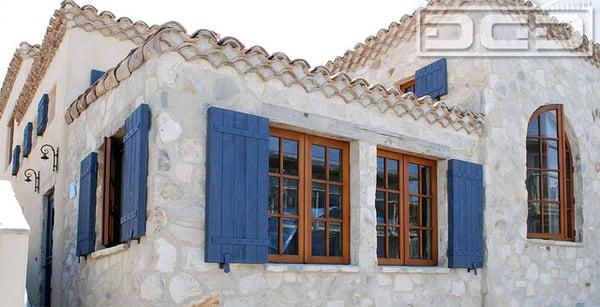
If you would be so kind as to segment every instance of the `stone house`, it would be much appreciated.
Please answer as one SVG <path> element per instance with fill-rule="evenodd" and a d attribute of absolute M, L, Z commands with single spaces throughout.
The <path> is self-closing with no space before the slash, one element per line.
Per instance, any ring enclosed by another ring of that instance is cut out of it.
<path fill-rule="evenodd" d="M 406 16 L 326 65 L 312 68 L 304 61 L 244 45 L 236 39 L 202 29 L 190 35 L 176 22 L 153 27 L 66 0 L 55 13 L 41 45 L 22 44 L 16 51 L 0 93 L 0 132 L 2 179 L 10 179 L 30 227 L 27 278 L 29 301 L 36 305 L 77 306 L 166 306 L 170 305 L 279 306 L 289 305 L 330 306 L 517 306 L 600 305 L 600 209 L 594 199 L 600 188 L 600 158 L 593 154 L 600 145 L 600 112 L 596 97 L 600 97 L 600 47 L 594 44 L 590 56 L 501 58 L 473 57 L 419 57 L 416 51 L 416 14 Z M 484 1 L 501 7 L 523 3 L 519 1 Z M 435 0 L 427 5 L 455 5 L 455 1 Z M 559 26 L 553 33 L 557 36 L 572 33 Z"/>

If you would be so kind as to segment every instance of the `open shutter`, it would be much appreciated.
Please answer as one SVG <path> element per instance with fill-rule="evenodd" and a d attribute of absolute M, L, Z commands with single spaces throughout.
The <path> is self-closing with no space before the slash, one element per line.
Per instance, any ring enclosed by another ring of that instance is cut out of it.
<path fill-rule="evenodd" d="M 269 128 L 268 119 L 247 114 L 212 107 L 208 110 L 207 173 L 206 183 L 207 187 L 205 261 L 220 263 L 225 272 L 229 272 L 229 263 L 267 263 L 268 232 L 267 228 L 268 218 L 268 150 Z"/>
<path fill-rule="evenodd" d="M 90 73 L 90 85 L 92 85 L 106 73 L 104 71 L 100 71 L 98 70 L 92 69 Z"/>
<path fill-rule="evenodd" d="M 96 199 L 97 177 L 97 170 L 98 166 L 97 161 L 97 153 L 91 153 L 81 162 L 80 169 L 80 187 L 78 213 L 77 242 L 77 256 L 86 256 L 95 250 L 95 215 Z"/>
<path fill-rule="evenodd" d="M 449 230 L 448 255 L 449 267 L 454 268 L 464 268 L 471 269 L 482 268 L 483 264 L 483 209 L 484 199 L 483 176 L 483 169 L 482 165 L 458 160 L 450 160 L 448 164 L 448 220 Z"/>
<path fill-rule="evenodd" d="M 145 234 L 146 220 L 147 186 L 148 160 L 148 136 L 150 121 L 150 110 L 148 104 L 142 104 L 127 118 L 125 123 L 124 150 L 124 174 L 122 198 L 121 204 L 120 237 L 121 241 L 123 242 L 139 238 Z"/>
<path fill-rule="evenodd" d="M 23 140 L 23 156 L 24 158 L 28 157 L 31 151 L 32 143 L 32 134 L 33 124 L 29 121 L 26 126 L 25 125 Z"/>
<path fill-rule="evenodd" d="M 448 93 L 447 72 L 447 66 L 446 59 L 442 58 L 416 71 L 415 76 L 415 93 L 418 97 L 429 96 L 433 99 L 436 99 Z"/>
<path fill-rule="evenodd" d="M 46 128 L 48 119 L 48 110 L 49 98 L 47 94 L 44 94 L 41 99 L 38 105 L 37 129 L 36 133 L 38 137 L 39 136 L 42 136 Z"/>
<path fill-rule="evenodd" d="M 13 151 L 12 158 L 12 170 L 11 175 L 13 176 L 17 176 L 20 166 L 20 156 L 21 150 L 20 145 L 16 145 Z"/>

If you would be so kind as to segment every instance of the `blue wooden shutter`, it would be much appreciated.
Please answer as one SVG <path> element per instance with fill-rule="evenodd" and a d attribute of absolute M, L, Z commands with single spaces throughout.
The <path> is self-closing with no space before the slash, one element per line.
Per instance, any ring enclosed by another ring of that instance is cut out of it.
<path fill-rule="evenodd" d="M 269 128 L 268 119 L 213 107 L 208 110 L 206 201 L 206 218 L 205 261 L 220 263 L 227 273 L 230 263 L 267 263 L 268 232 L 267 228 L 268 218 L 268 150 Z"/>
<path fill-rule="evenodd" d="M 483 267 L 483 209 L 484 199 L 483 176 L 483 169 L 482 165 L 458 160 L 450 160 L 448 164 L 448 218 L 449 232 L 448 253 L 449 267 L 454 268 L 461 268 L 474 269 Z"/>
<path fill-rule="evenodd" d="M 13 176 L 17 176 L 20 166 L 20 154 L 21 150 L 20 145 L 16 145 L 13 151 L 12 158 L 12 170 L 11 175 Z"/>
<path fill-rule="evenodd" d="M 436 99 L 448 93 L 447 70 L 446 58 L 442 58 L 416 71 L 415 76 L 415 93 L 418 97 L 429 96 L 433 99 Z"/>
<path fill-rule="evenodd" d="M 105 72 L 104 71 L 100 71 L 98 70 L 92 69 L 90 75 L 90 85 L 92 85 L 99 79 L 103 76 Z"/>
<path fill-rule="evenodd" d="M 88 255 L 95 250 L 95 216 L 97 180 L 97 171 L 98 167 L 97 160 L 97 153 L 93 152 L 83 159 L 80 166 L 80 187 L 78 213 L 77 242 L 77 256 L 84 256 Z"/>
<path fill-rule="evenodd" d="M 46 128 L 48 119 L 48 110 L 49 98 L 47 94 L 44 94 L 41 99 L 38 105 L 37 129 L 37 136 L 42 136 Z"/>
<path fill-rule="evenodd" d="M 24 158 L 28 157 L 31 151 L 32 143 L 32 134 L 33 124 L 29 121 L 26 126 L 25 125 L 23 140 L 23 156 Z"/>
<path fill-rule="evenodd" d="M 148 104 L 142 104 L 127 118 L 125 123 L 124 150 L 124 178 L 121 205 L 121 222 L 120 238 L 122 242 L 128 241 L 132 239 L 137 239 L 145 234 L 146 220 L 147 188 L 148 158 L 148 136 L 150 121 L 150 110 Z"/>

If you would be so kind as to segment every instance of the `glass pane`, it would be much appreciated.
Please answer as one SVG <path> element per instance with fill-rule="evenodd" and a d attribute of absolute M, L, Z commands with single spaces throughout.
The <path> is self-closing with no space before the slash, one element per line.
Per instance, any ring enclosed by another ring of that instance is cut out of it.
<path fill-rule="evenodd" d="M 388 227 L 388 235 L 389 253 L 388 258 L 398 258 L 400 257 L 399 252 L 400 251 L 399 244 L 399 228 L 395 227 Z"/>
<path fill-rule="evenodd" d="M 420 255 L 419 251 L 420 249 L 419 235 L 419 231 L 417 230 L 410 230 L 409 233 L 409 257 L 412 259 L 419 259 Z"/>
<path fill-rule="evenodd" d="M 385 185 L 384 174 L 384 163 L 385 159 L 382 157 L 377 157 L 377 187 L 380 188 L 385 188 L 384 183 Z"/>
<path fill-rule="evenodd" d="M 423 233 L 423 259 L 431 259 L 432 257 L 431 253 L 432 247 L 432 232 L 428 230 L 425 230 L 421 233 Z"/>
<path fill-rule="evenodd" d="M 399 164 L 397 160 L 389 159 L 387 161 L 387 169 L 388 189 L 398 190 L 399 188 L 399 171 L 398 166 Z"/>
<path fill-rule="evenodd" d="M 385 258 L 385 227 L 383 226 L 377 226 L 377 257 L 380 258 Z"/>
<path fill-rule="evenodd" d="M 376 195 L 376 204 L 375 202 L 376 207 L 376 211 L 377 223 L 384 223 L 385 221 L 385 201 L 384 197 L 385 193 L 377 190 Z"/>
<path fill-rule="evenodd" d="M 558 141 L 551 141 L 543 140 L 542 143 L 542 168 L 551 169 L 558 169 Z"/>
<path fill-rule="evenodd" d="M 543 184 L 543 199 L 548 200 L 559 201 L 559 185 L 558 172 L 545 172 L 542 174 Z"/>
<path fill-rule="evenodd" d="M 269 140 L 269 172 L 278 173 L 279 173 L 279 139 L 280 138 L 271 136 Z"/>
<path fill-rule="evenodd" d="M 269 233 L 269 253 L 272 254 L 278 254 L 279 250 L 278 244 L 279 232 L 278 218 L 269 218 L 268 235 Z"/>
<path fill-rule="evenodd" d="M 536 116 L 531 122 L 528 127 L 528 136 L 538 136 L 539 134 L 539 116 Z"/>
<path fill-rule="evenodd" d="M 418 182 L 419 178 L 419 166 L 415 164 L 409 164 L 409 192 L 412 194 L 418 194 L 419 192 Z"/>
<path fill-rule="evenodd" d="M 529 139 L 526 141 L 527 159 L 527 167 L 532 168 L 540 168 L 540 152 L 539 141 L 536 139 Z"/>
<path fill-rule="evenodd" d="M 298 255 L 298 225 L 296 219 L 283 219 L 283 233 L 282 238 L 283 252 L 281 253 L 288 255 Z"/>
<path fill-rule="evenodd" d="M 283 200 L 283 212 L 288 214 L 292 214 L 294 215 L 298 213 L 298 180 L 292 179 L 284 179 Z"/>
<path fill-rule="evenodd" d="M 312 145 L 312 178 L 316 179 L 325 180 L 325 147 L 317 145 Z"/>
<path fill-rule="evenodd" d="M 329 187 L 329 217 L 332 218 L 341 218 L 342 216 L 342 187 L 338 185 L 330 184 Z"/>
<path fill-rule="evenodd" d="M 279 213 L 279 178 L 277 177 L 270 177 L 270 183 L 269 204 L 269 212 L 272 213 Z"/>
<path fill-rule="evenodd" d="M 553 234 L 560 233 L 560 208 L 558 203 L 546 203 L 543 205 L 544 213 L 544 232 Z"/>
<path fill-rule="evenodd" d="M 422 222 L 421 226 L 425 226 L 430 227 L 431 225 L 431 199 L 427 198 L 421 198 L 422 203 L 421 204 L 422 214 L 421 216 Z"/>
<path fill-rule="evenodd" d="M 399 195 L 395 193 L 388 193 L 388 223 L 391 224 L 399 224 Z"/>
<path fill-rule="evenodd" d="M 313 217 L 325 217 L 325 185 L 321 183 L 312 183 L 312 211 Z"/>
<path fill-rule="evenodd" d="M 528 230 L 529 233 L 541 233 L 541 223 L 540 204 L 536 203 L 533 203 L 528 205 L 528 216 L 527 220 Z"/>
<path fill-rule="evenodd" d="M 339 223 L 329 223 L 329 256 L 341 256 L 342 254 L 342 241 L 341 224 Z"/>
<path fill-rule="evenodd" d="M 558 129 L 556 113 L 555 109 L 554 110 L 548 111 L 541 114 L 541 121 L 540 119 L 541 125 L 540 130 L 542 136 L 557 138 L 557 131 Z"/>
<path fill-rule="evenodd" d="M 539 200 L 541 195 L 540 188 L 540 172 L 538 171 L 527 171 L 526 188 L 527 186 L 528 195 L 528 199 L 531 200 Z"/>
<path fill-rule="evenodd" d="M 421 194 L 426 195 L 430 195 L 431 193 L 431 174 L 430 176 L 431 171 L 430 167 L 425 166 L 421 166 L 421 183 L 422 185 L 421 190 Z"/>
<path fill-rule="evenodd" d="M 329 180 L 334 181 L 341 182 L 342 175 L 341 166 L 341 150 L 333 148 L 329 148 Z"/>
<path fill-rule="evenodd" d="M 409 201 L 409 221 L 410 225 L 414 225 L 418 226 L 419 224 L 419 198 L 416 196 L 410 196 Z"/>
<path fill-rule="evenodd" d="M 312 247 L 312 256 L 325 256 L 325 242 L 326 244 L 325 235 L 325 222 L 313 222 L 311 232 L 312 243 L 311 241 Z"/>
<path fill-rule="evenodd" d="M 283 163 L 284 173 L 290 175 L 298 175 L 298 141 L 285 139 L 284 142 L 284 146 L 283 150 L 284 152 L 284 156 Z"/>

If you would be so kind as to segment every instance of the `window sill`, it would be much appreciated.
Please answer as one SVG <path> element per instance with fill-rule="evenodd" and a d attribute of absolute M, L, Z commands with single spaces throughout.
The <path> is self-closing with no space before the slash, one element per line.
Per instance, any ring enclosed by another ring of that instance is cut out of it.
<path fill-rule="evenodd" d="M 123 243 L 109 248 L 105 248 L 94 252 L 89 256 L 93 259 L 96 259 L 115 254 L 128 249 L 128 245 L 127 243 Z"/>
<path fill-rule="evenodd" d="M 266 264 L 266 271 L 271 272 L 323 272 L 332 273 L 336 272 L 349 273 L 356 273 L 360 272 L 360 267 L 356 265 L 343 265 L 309 264 Z"/>
<path fill-rule="evenodd" d="M 549 246 L 570 247 L 579 248 L 584 247 L 584 246 L 583 242 L 562 241 L 556 240 L 534 239 L 527 239 L 527 243 L 538 245 Z"/>
<path fill-rule="evenodd" d="M 450 269 L 446 267 L 430 267 L 408 266 L 378 266 L 378 271 L 382 273 L 394 273 L 417 274 L 448 274 L 450 271 Z"/>

